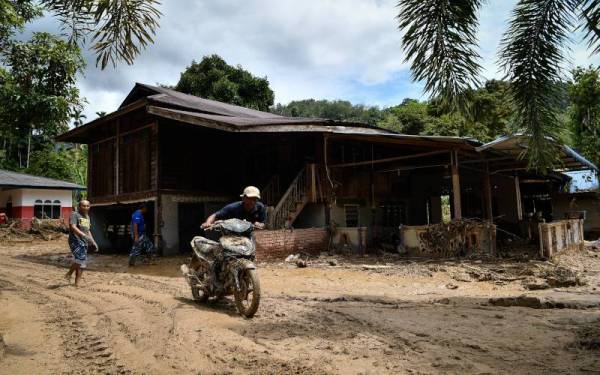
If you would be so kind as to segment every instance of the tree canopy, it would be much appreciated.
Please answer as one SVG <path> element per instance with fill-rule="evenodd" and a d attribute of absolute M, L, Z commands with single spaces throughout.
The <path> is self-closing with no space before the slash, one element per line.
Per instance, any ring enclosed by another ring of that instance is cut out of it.
<path fill-rule="evenodd" d="M 274 102 L 274 94 L 270 87 L 267 78 L 256 77 L 239 66 L 232 66 L 228 64 L 218 55 L 206 56 L 199 62 L 194 61 L 181 75 L 178 83 L 174 88 L 178 91 L 188 94 L 254 109 L 268 111 Z"/>
<path fill-rule="evenodd" d="M 33 33 L 29 40 L 16 39 L 16 34 L 27 22 L 40 15 L 42 9 L 37 2 L 0 0 L 0 168 L 23 171 L 49 177 L 64 178 L 75 182 L 84 183 L 85 174 L 77 173 L 81 168 L 85 169 L 85 159 L 80 156 L 80 149 L 56 149 L 52 138 L 68 129 L 68 122 L 76 116 L 80 117 L 83 103 L 76 85 L 77 75 L 82 72 L 84 64 L 80 51 L 76 44 L 70 43 L 59 37 L 46 33 Z"/>
<path fill-rule="evenodd" d="M 270 110 L 273 113 L 289 117 L 301 117 L 324 118 L 335 120 L 373 124 L 377 122 L 381 119 L 381 113 L 378 107 L 370 107 L 362 105 L 353 105 L 350 101 L 336 100 L 332 101 L 324 100 L 307 99 L 303 100 L 293 101 L 286 105 L 278 104 Z"/>
<path fill-rule="evenodd" d="M 582 30 L 588 47 L 592 53 L 600 53 L 600 0 L 519 0 L 516 4 L 501 44 L 500 61 L 510 85 L 509 91 L 515 114 L 514 121 L 515 127 L 531 137 L 527 153 L 529 166 L 543 171 L 555 165 L 557 154 L 548 138 L 560 136 L 562 123 L 559 111 L 561 99 L 560 87 L 565 59 L 566 44 L 574 30 Z M 435 98 L 439 98 L 448 105 L 468 114 L 471 103 L 468 93 L 479 85 L 481 68 L 477 45 L 478 18 L 482 7 L 486 2 L 482 0 L 399 0 L 399 27 L 404 33 L 402 43 L 412 70 L 413 79 L 424 82 L 426 92 Z"/>
<path fill-rule="evenodd" d="M 460 111 L 444 102 L 441 98 L 436 98 L 429 101 L 420 101 L 413 99 L 406 99 L 398 105 L 382 109 L 375 107 L 353 104 L 347 101 L 336 100 L 332 101 L 312 99 L 293 101 L 286 105 L 278 104 L 271 109 L 273 113 L 294 117 L 309 117 L 360 122 L 385 128 L 404 134 L 411 134 L 459 136 L 476 138 L 482 141 L 490 141 L 500 136 L 512 133 L 515 129 L 514 106 L 510 98 L 509 83 L 503 81 L 489 80 L 480 89 L 470 90 L 468 94 L 470 103 L 468 111 Z"/>
<path fill-rule="evenodd" d="M 572 133 L 574 146 L 586 157 L 596 165 L 600 165 L 600 75 L 597 69 L 593 68 L 576 68 L 573 73 L 573 80 L 569 90 L 569 96 L 571 101 L 570 116 L 570 126 Z"/>
<path fill-rule="evenodd" d="M 2 62 L 5 67 L 0 74 L 0 130 L 3 141 L 5 167 L 29 168 L 31 151 L 51 145 L 53 137 L 68 129 L 68 123 L 74 113 L 80 109 L 82 104 L 76 84 L 76 76 L 85 66 L 78 47 L 67 43 L 58 38 L 46 33 L 35 33 L 29 41 L 12 43 L 9 49 L 4 51 L 0 56 Z"/>

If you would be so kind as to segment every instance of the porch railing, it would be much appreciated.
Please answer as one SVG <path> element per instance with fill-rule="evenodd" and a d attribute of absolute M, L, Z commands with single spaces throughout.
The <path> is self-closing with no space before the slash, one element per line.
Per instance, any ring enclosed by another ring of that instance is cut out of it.
<path fill-rule="evenodd" d="M 305 166 L 296 176 L 271 213 L 268 219 L 269 228 L 276 229 L 288 228 L 291 224 L 292 216 L 298 210 L 309 200 L 310 186 L 309 188 L 310 176 L 309 171 L 314 171 L 314 167 Z"/>
<path fill-rule="evenodd" d="M 281 196 L 280 185 L 280 179 L 279 175 L 273 175 L 266 185 L 262 189 L 261 194 L 263 203 L 264 203 L 268 206 L 273 206 L 277 203 Z"/>

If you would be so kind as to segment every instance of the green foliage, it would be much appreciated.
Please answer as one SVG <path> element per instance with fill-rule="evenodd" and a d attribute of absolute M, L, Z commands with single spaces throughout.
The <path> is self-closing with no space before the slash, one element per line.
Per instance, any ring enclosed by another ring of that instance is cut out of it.
<path fill-rule="evenodd" d="M 341 121 L 358 122 L 370 124 L 374 124 L 381 120 L 382 116 L 381 111 L 376 107 L 369 107 L 362 105 L 354 105 L 348 101 L 336 100 L 333 101 L 325 100 L 306 99 L 306 100 L 293 101 L 286 105 L 277 104 L 270 112 L 284 116 L 293 117 L 324 118 Z"/>
<path fill-rule="evenodd" d="M 177 91 L 205 98 L 264 111 L 268 111 L 274 100 L 274 92 L 270 89 L 268 79 L 254 76 L 240 66 L 235 67 L 227 64 L 222 58 L 216 55 L 204 57 L 200 62 L 194 62 L 182 73 L 179 81 L 175 87 Z"/>
<path fill-rule="evenodd" d="M 41 15 L 41 9 L 31 1 L 0 0 L 0 50 L 7 47 L 6 45 L 15 31 L 22 29 L 25 23 Z"/>
<path fill-rule="evenodd" d="M 572 131 L 574 145 L 584 156 L 597 165 L 600 163 L 600 75 L 597 69 L 591 67 L 586 69 L 582 68 L 575 69 L 573 73 L 573 81 L 570 87 L 569 94 L 572 103 L 570 113 L 570 127 Z"/>
<path fill-rule="evenodd" d="M 470 137 L 483 141 L 490 141 L 502 135 L 510 134 L 514 129 L 514 114 L 515 110 L 511 100 L 510 85 L 505 81 L 490 80 L 480 89 L 467 92 L 470 104 L 467 113 L 455 109 L 439 98 L 424 103 L 414 99 L 405 99 L 401 104 L 383 109 L 361 105 L 354 105 L 347 101 L 338 100 L 334 101 L 309 99 L 307 100 L 293 101 L 286 105 L 278 104 L 271 109 L 273 113 L 285 116 L 294 117 L 324 118 L 343 121 L 366 123 L 395 131 L 399 133 L 415 135 L 421 134 Z"/>
<path fill-rule="evenodd" d="M 565 46 L 574 30 L 583 30 L 588 47 L 594 53 L 600 53 L 600 0 L 518 0 L 511 17 L 508 30 L 504 35 L 501 48 L 500 59 L 510 85 L 512 108 L 515 116 L 511 118 L 512 128 L 530 136 L 530 142 L 525 154 L 530 167 L 544 171 L 556 165 L 556 152 L 550 140 L 564 135 L 561 128 L 563 116 L 560 112 L 564 107 L 564 90 L 560 86 L 562 70 L 565 65 Z M 404 32 L 403 46 L 409 60 L 414 79 L 424 81 L 426 91 L 433 97 L 439 97 L 452 111 L 464 101 L 465 117 L 470 117 L 472 103 L 469 93 L 479 78 L 479 57 L 475 51 L 478 10 L 485 2 L 477 0 L 399 0 L 399 27 Z"/>
<path fill-rule="evenodd" d="M 383 111 L 384 118 L 376 125 L 381 127 L 405 134 L 417 135 L 423 133 L 430 123 L 434 121 L 434 117 L 429 115 L 429 104 L 412 99 L 405 99 L 400 105 L 388 108 Z"/>
<path fill-rule="evenodd" d="M 10 49 L 2 51 L 0 56 L 6 69 L 0 70 L 0 146 L 3 151 L 3 165 L 9 167 L 28 168 L 31 151 L 44 149 L 52 141 L 55 136 L 67 130 L 69 121 L 82 105 L 76 85 L 76 76 L 85 66 L 78 48 L 46 33 L 34 33 L 30 41 L 11 43 Z"/>
<path fill-rule="evenodd" d="M 58 179 L 77 183 L 84 186 L 86 185 L 87 165 L 85 162 L 87 155 L 87 147 L 75 147 L 68 149 L 62 148 L 58 149 L 52 148 L 46 148 L 32 152 L 30 166 L 24 170 L 24 172 L 35 175 Z"/>
<path fill-rule="evenodd" d="M 481 67 L 477 61 L 480 57 L 476 50 L 476 36 L 478 24 L 477 13 L 482 4 L 482 0 L 401 0 L 398 5 L 400 9 L 398 17 L 400 29 L 404 31 L 402 42 L 407 56 L 405 60 L 411 63 L 412 74 L 414 79 L 425 83 L 425 91 L 433 97 L 438 97 L 453 109 L 464 108 L 464 94 L 472 85 L 476 85 Z"/>
<path fill-rule="evenodd" d="M 440 99 L 435 99 L 428 102 L 421 102 L 411 99 L 405 99 L 402 104 L 384 110 L 384 119 L 378 123 L 379 126 L 406 134 L 420 134 L 470 137 L 486 142 L 510 133 L 512 129 L 514 109 L 511 104 L 509 84 L 502 81 L 490 80 L 480 89 L 470 91 L 466 93 L 470 103 L 467 113 L 453 109 Z"/>

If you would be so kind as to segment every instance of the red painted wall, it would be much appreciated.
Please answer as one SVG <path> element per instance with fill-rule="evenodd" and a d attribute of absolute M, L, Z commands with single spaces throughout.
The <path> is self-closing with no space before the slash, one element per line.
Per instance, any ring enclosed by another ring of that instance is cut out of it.
<path fill-rule="evenodd" d="M 10 215 L 10 218 L 16 218 L 21 219 L 22 227 L 27 228 L 31 227 L 31 222 L 34 215 L 34 210 L 33 206 L 13 206 L 12 211 L 12 215 Z"/>
<path fill-rule="evenodd" d="M 61 207 L 61 216 L 65 223 L 66 224 L 68 225 L 69 218 L 73 210 L 72 207 Z"/>

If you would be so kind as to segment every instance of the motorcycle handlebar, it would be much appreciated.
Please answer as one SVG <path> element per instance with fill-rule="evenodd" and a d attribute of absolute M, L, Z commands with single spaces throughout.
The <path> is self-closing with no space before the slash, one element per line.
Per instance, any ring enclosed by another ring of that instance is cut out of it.
<path fill-rule="evenodd" d="M 257 230 L 261 230 L 265 229 L 265 225 L 263 224 L 262 226 L 258 226 L 255 224 L 251 224 L 253 225 L 253 229 Z M 212 224 L 206 227 L 203 227 L 201 224 L 200 228 L 203 230 L 211 230 L 215 223 Z"/>

